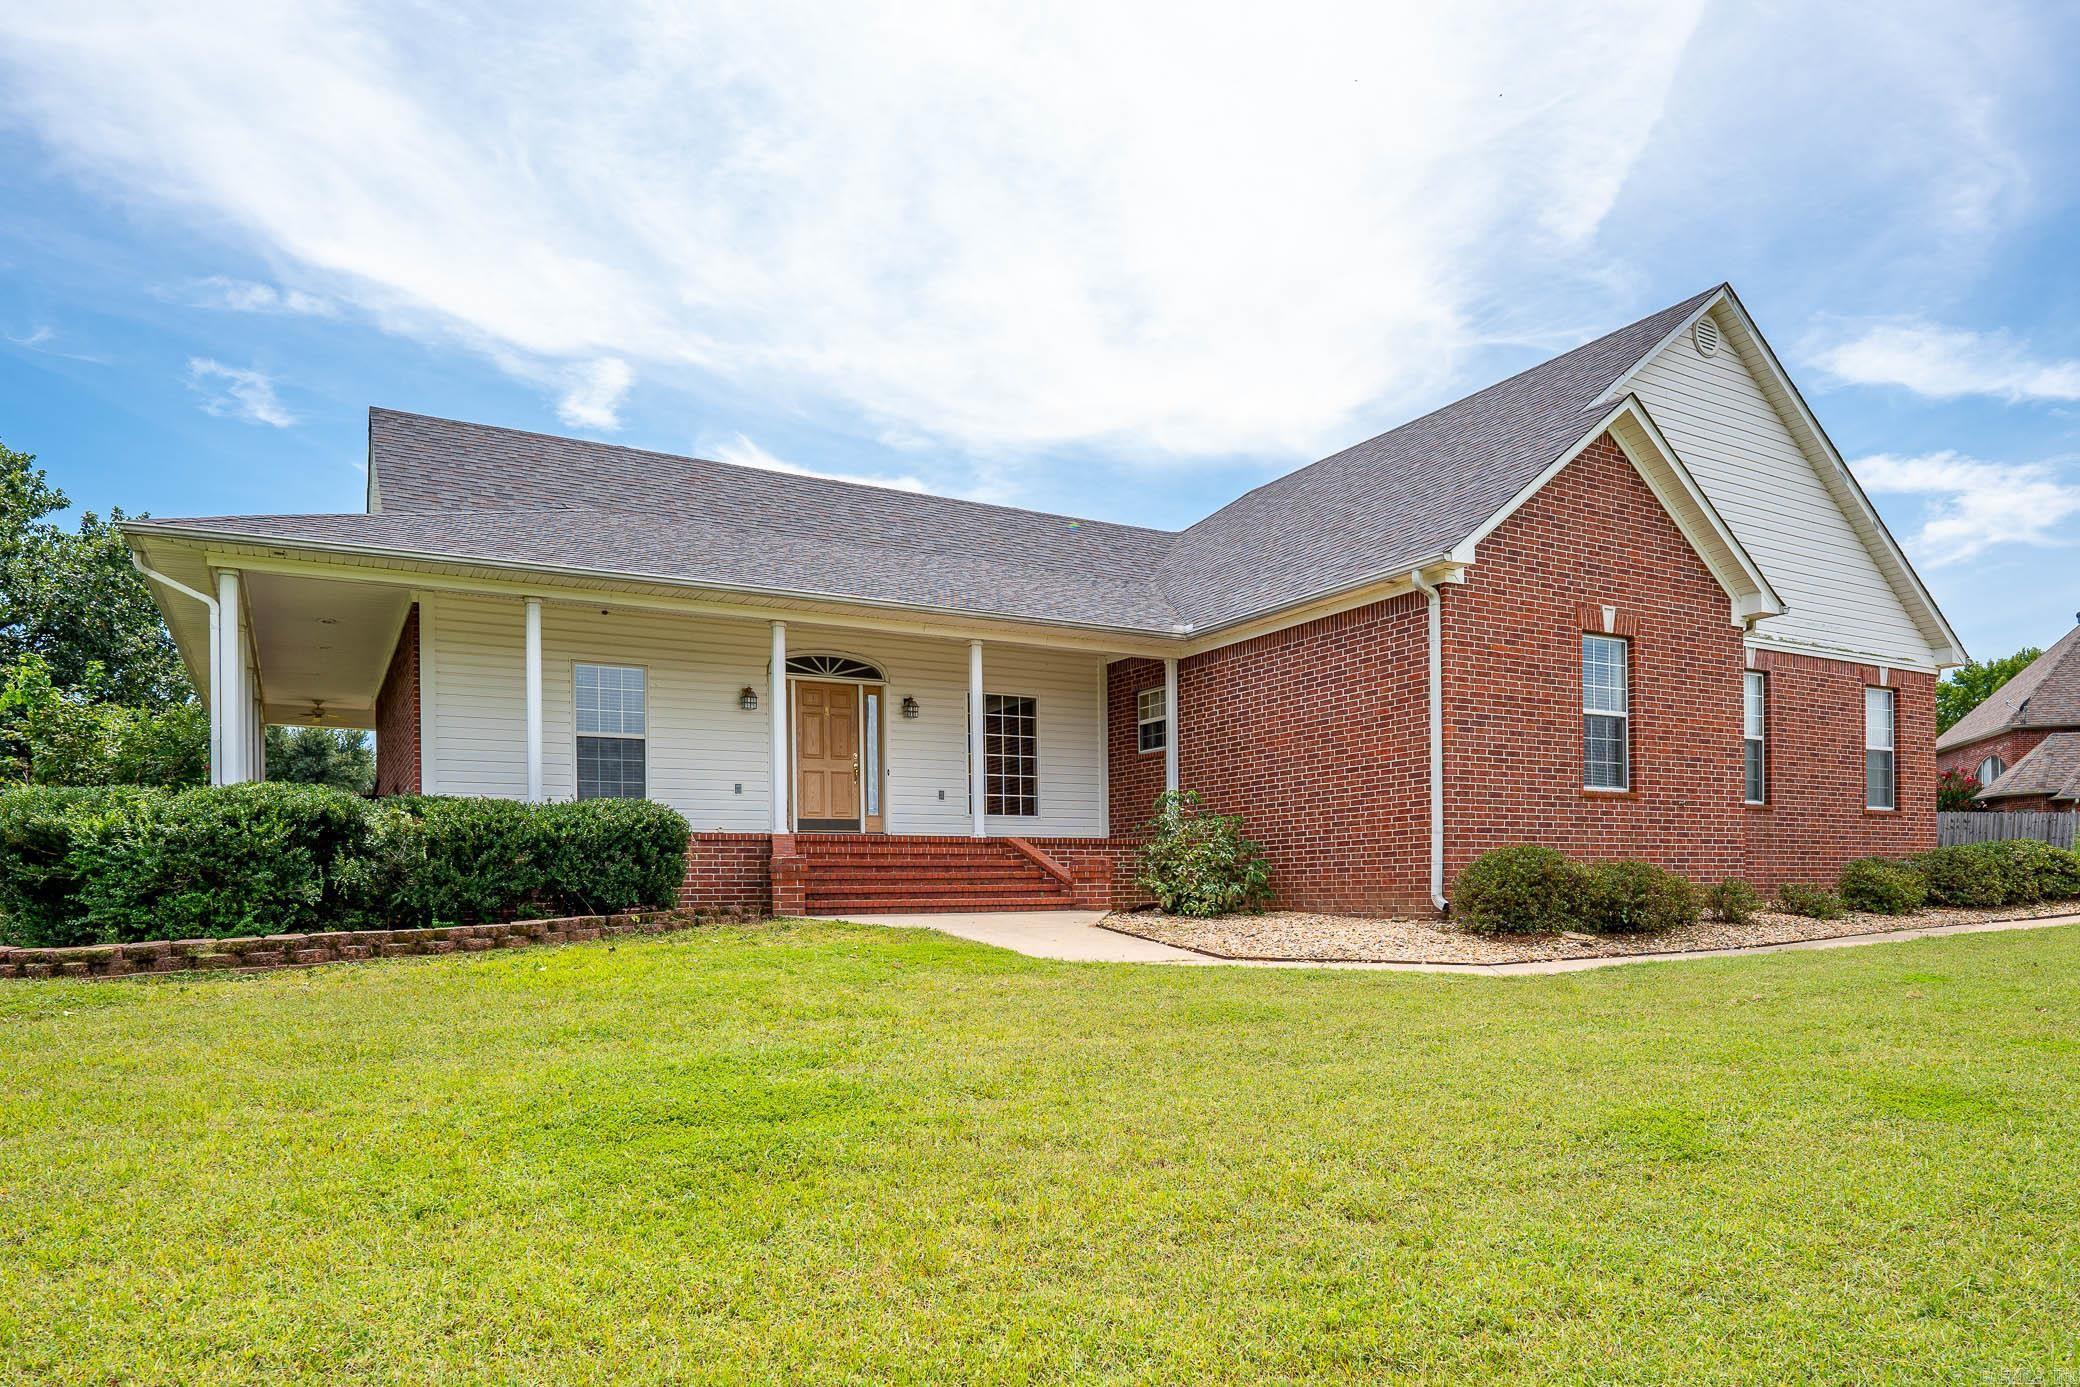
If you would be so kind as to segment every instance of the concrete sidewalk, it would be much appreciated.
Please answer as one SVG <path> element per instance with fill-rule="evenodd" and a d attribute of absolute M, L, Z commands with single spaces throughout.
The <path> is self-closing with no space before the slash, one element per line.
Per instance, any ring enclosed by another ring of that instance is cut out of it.
<path fill-rule="evenodd" d="M 1722 949 L 1499 964 L 1409 962 L 1317 962 L 1293 960 L 1243 960 L 1220 958 L 1108 930 L 1099 925 L 1106 911 L 1044 911 L 1038 912 L 878 914 L 831 917 L 858 924 L 928 928 L 1042 959 L 1272 968 L 1308 968 L 1472 974 L 1494 976 L 1555 974 L 1629 964 L 1746 956 L 1800 950 L 1843 948 L 1963 934 L 2025 930 L 2080 923 L 2080 914 L 1943 926 L 1911 927 L 1880 933 Z"/>

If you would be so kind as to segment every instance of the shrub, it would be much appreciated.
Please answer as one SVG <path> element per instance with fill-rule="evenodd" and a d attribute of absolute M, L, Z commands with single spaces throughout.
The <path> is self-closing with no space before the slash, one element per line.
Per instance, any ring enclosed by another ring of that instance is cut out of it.
<path fill-rule="evenodd" d="M 1583 929 L 1599 933 L 1658 932 L 1697 922 L 1699 912 L 1697 893 L 1687 880 L 1654 865 L 1640 861 L 1622 860 L 1594 864 L 1582 869 L 1584 886 L 1579 921 Z"/>
<path fill-rule="evenodd" d="M 1156 816 L 1149 825 L 1151 837 L 1141 852 L 1141 868 L 1136 880 L 1167 913 L 1207 917 L 1260 908 L 1269 895 L 1270 874 L 1258 845 L 1244 836 L 1241 818 L 1200 812 L 1197 792 L 1165 792 L 1156 799 Z"/>
<path fill-rule="evenodd" d="M 1573 927 L 1581 918 L 1585 889 L 1583 870 L 1553 849 L 1532 845 L 1516 845 L 1484 852 L 1463 870 L 1454 884 L 1451 900 L 1451 914 L 1472 931 L 1487 933 L 1549 933 Z"/>
<path fill-rule="evenodd" d="M 2058 856 L 2046 870 L 2044 881 L 2044 898 L 2048 900 L 2065 900 L 2080 899 L 2080 848 L 2068 850 L 2052 849 Z"/>
<path fill-rule="evenodd" d="M 2037 839 L 2017 839 L 1986 844 L 2002 861 L 2007 877 L 2007 894 L 2003 904 L 2021 904 L 2063 899 L 2074 893 L 2073 855 Z"/>
<path fill-rule="evenodd" d="M 1837 887 L 1844 903 L 1849 909 L 1887 915 L 1903 915 L 1919 909 L 1927 899 L 1928 887 L 1922 874 L 1909 865 L 1873 858 L 1852 861 L 1844 867 Z"/>
<path fill-rule="evenodd" d="M 1779 908 L 1786 913 L 1822 920 L 1838 919 L 1846 912 L 1842 899 L 1823 887 L 1794 883 L 1785 883 L 1778 888 L 1777 901 Z"/>
<path fill-rule="evenodd" d="M 1927 901 L 1938 906 L 1978 908 L 1996 907 L 2012 902 L 2027 888 L 2018 880 L 2012 855 L 2002 850 L 2006 845 L 1999 843 L 1977 843 L 1937 848 L 1913 858 L 1913 865 L 1927 883 Z"/>
<path fill-rule="evenodd" d="M 1939 811 L 1954 812 L 1984 809 L 1976 798 L 1983 786 L 1975 776 L 1968 772 L 1957 770 L 1944 771 L 1939 778 L 1937 790 L 1937 807 Z"/>
<path fill-rule="evenodd" d="M 1713 919 L 1732 924 L 1748 924 L 1763 905 L 1763 899 L 1760 893 L 1745 880 L 1729 879 L 1707 889 L 1704 895 L 1704 903 Z"/>
<path fill-rule="evenodd" d="M 518 915 L 601 913 L 672 903 L 683 875 L 688 826 L 673 809 L 645 801 L 604 801 L 535 805 L 493 800 L 416 798 L 370 802 L 324 786 L 270 783 L 194 789 L 15 789 L 0 797 L 0 940 L 19 945 L 66 945 L 181 937 L 222 937 L 505 919 Z"/>

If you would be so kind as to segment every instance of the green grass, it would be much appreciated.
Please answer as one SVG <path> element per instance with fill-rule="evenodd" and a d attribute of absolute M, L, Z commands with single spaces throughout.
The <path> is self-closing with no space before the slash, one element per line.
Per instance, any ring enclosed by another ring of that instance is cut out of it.
<path fill-rule="evenodd" d="M 551 950 L 339 967 L 246 979 L 0 984 L 0 1380 L 51 1382 L 1274 1380 L 1841 1381 L 2064 1381 L 2080 1361 L 2080 927 L 1531 978 L 1041 963 L 926 933 L 783 924 Z"/>

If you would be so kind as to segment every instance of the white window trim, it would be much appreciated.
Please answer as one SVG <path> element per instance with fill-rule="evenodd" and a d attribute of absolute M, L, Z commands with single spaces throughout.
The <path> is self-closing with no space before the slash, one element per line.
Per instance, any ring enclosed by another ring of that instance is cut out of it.
<path fill-rule="evenodd" d="M 986 757 L 982 775 L 985 798 L 984 805 L 986 818 L 1015 819 L 1033 819 L 1042 817 L 1045 779 L 1042 768 L 1039 704 L 1038 695 L 984 691 L 984 744 L 986 748 L 988 700 L 992 698 L 1027 700 L 1034 705 L 1032 742 L 1033 748 L 1033 810 L 1029 813 L 1014 813 L 988 810 L 988 776 Z M 972 787 L 975 778 L 972 751 L 969 757 L 970 782 Z M 969 801 L 972 812 L 974 792 L 971 787 Z"/>
<path fill-rule="evenodd" d="M 1581 696 L 1580 742 L 1584 755 L 1582 782 L 1583 791 L 1593 794 L 1625 794 L 1631 791 L 1630 723 L 1630 660 L 1631 642 L 1627 638 L 1591 632 L 1583 632 L 1584 641 L 1603 641 L 1616 643 L 1624 653 L 1621 668 L 1626 709 L 1610 709 L 1590 706 L 1590 693 L 1584 673 Z M 1587 782 L 1587 719 L 1592 716 L 1618 718 L 1621 724 L 1620 782 L 1615 785 L 1592 785 Z"/>
<path fill-rule="evenodd" d="M 647 663 L 595 658 L 574 658 L 569 661 L 570 685 L 570 712 L 571 792 L 573 800 L 581 799 L 578 743 L 581 737 L 601 737 L 644 742 L 644 798 L 650 798 L 652 767 L 648 757 L 647 745 L 651 723 L 649 696 L 651 689 L 651 672 Z M 577 670 L 582 666 L 596 668 L 635 669 L 643 675 L 643 705 L 644 733 L 580 732 L 577 705 Z"/>
<path fill-rule="evenodd" d="M 1769 801 L 1767 745 L 1768 699 L 1768 680 L 1761 671 L 1745 671 L 1743 677 L 1743 700 L 1742 711 L 1744 804 L 1755 806 L 1766 805 Z M 1753 742 L 1759 749 L 1761 765 L 1761 797 L 1748 796 L 1746 747 Z M 1756 690 L 1761 714 L 1759 730 L 1751 734 L 1748 728 L 1748 691 L 1752 688 Z"/>
<path fill-rule="evenodd" d="M 1169 736 L 1167 709 L 1167 693 L 1164 686 L 1158 685 L 1138 692 L 1136 696 L 1136 726 L 1137 750 L 1139 755 L 1158 755 L 1167 751 Z M 1154 746 L 1142 745 L 1141 728 L 1153 724 L 1160 724 L 1163 728 L 1163 739 Z M 1155 711 L 1152 717 L 1148 712 L 1151 702 Z"/>
<path fill-rule="evenodd" d="M 1980 780 L 1982 786 L 1990 784 L 2006 771 L 2008 767 L 1997 754 L 1988 754 L 1974 770 L 1974 777 Z M 1990 776 L 1983 773 L 1988 765 L 1998 767 Z"/>
<path fill-rule="evenodd" d="M 1897 693 L 1889 687 L 1878 685 L 1865 685 L 1863 695 L 1864 705 L 1863 768 L 1866 790 L 1864 808 L 1872 812 L 1896 812 L 1898 803 L 1896 744 L 1897 740 Z M 1890 803 L 1870 804 L 1869 781 L 1869 753 L 1883 751 L 1888 759 L 1888 785 L 1890 792 Z M 1878 701 L 1886 707 L 1886 740 L 1883 746 L 1872 746 L 1871 711 L 1873 704 L 1872 694 L 1881 695 Z"/>

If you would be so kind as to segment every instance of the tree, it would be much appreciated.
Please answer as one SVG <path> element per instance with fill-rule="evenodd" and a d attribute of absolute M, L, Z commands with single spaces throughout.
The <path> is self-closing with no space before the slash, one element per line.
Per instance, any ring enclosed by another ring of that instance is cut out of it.
<path fill-rule="evenodd" d="M 374 757 L 366 732 L 350 729 L 269 726 L 266 730 L 267 779 L 271 780 L 325 785 L 357 794 L 372 793 L 375 775 Z"/>
<path fill-rule="evenodd" d="M 208 781 L 209 722 L 206 712 L 194 702 L 149 709 L 93 700 L 79 690 L 60 690 L 42 656 L 20 655 L 0 686 L 0 780 L 50 785 L 201 785 Z M 99 670 L 89 670 L 88 683 L 99 682 Z"/>
<path fill-rule="evenodd" d="M 2037 658 L 2042 652 L 2034 647 L 2026 647 L 2007 657 L 1986 662 L 1972 661 L 1952 671 L 1936 687 L 1938 732 L 1951 727 Z"/>
<path fill-rule="evenodd" d="M 193 701 L 193 689 L 150 591 L 132 564 L 117 525 L 127 517 L 117 508 L 105 519 L 87 511 L 73 532 L 47 519 L 70 504 L 63 492 L 51 485 L 32 455 L 0 446 L 0 668 L 12 668 L 23 655 L 39 656 L 57 690 L 82 694 L 89 700 L 156 709 Z"/>

